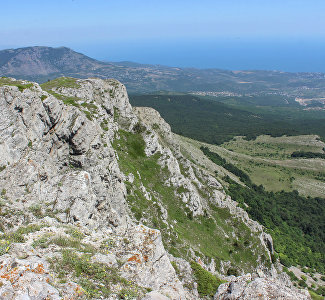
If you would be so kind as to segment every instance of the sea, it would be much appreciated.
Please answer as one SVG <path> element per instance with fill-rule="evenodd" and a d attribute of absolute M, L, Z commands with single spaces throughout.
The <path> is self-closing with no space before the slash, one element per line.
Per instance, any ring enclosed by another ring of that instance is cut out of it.
<path fill-rule="evenodd" d="M 240 37 L 236 38 L 224 38 L 161 39 L 157 38 L 143 40 L 135 39 L 111 41 L 106 41 L 89 45 L 80 45 L 72 46 L 81 52 L 89 56 L 100 60 L 109 61 L 130 61 L 145 64 L 156 64 L 177 67 L 212 68 L 235 70 L 275 70 L 291 72 L 321 72 L 325 73 L 325 39 L 291 37 L 281 38 L 244 38 Z"/>

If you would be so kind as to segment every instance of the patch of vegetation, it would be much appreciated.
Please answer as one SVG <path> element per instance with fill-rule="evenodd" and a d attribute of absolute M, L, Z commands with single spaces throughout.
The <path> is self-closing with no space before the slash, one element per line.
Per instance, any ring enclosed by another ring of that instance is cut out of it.
<path fill-rule="evenodd" d="M 18 234 L 25 235 L 23 234 L 28 234 L 33 232 L 40 231 L 41 228 L 45 227 L 45 225 L 31 224 L 25 227 L 19 227 L 16 232 Z"/>
<path fill-rule="evenodd" d="M 243 137 L 236 137 L 230 141 L 226 143 L 222 144 L 222 147 L 234 152 L 251 156 L 251 157 L 258 158 L 277 159 L 281 160 L 286 159 L 290 159 L 293 152 L 304 152 L 323 153 L 323 145 L 319 141 L 318 137 L 313 135 L 290 136 L 272 137 L 268 135 L 258 136 L 255 140 L 247 140 Z"/>
<path fill-rule="evenodd" d="M 203 145 L 200 149 L 208 158 L 216 164 L 221 166 L 238 177 L 244 183 L 250 185 L 251 181 L 248 175 L 240 169 L 238 168 L 233 164 L 228 162 L 223 158 L 215 152 L 211 152 L 208 147 L 203 147 Z"/>
<path fill-rule="evenodd" d="M 4 85 L 13 86 L 17 86 L 20 92 L 23 92 L 24 90 L 25 89 L 33 87 L 33 84 L 31 83 L 26 84 L 21 81 L 16 81 L 9 78 L 3 77 L 1 77 L 0 80 L 0 86 L 6 86 Z"/>
<path fill-rule="evenodd" d="M 293 158 L 318 158 L 325 159 L 325 154 L 323 153 L 308 152 L 300 151 L 296 151 L 291 154 L 292 159 Z"/>
<path fill-rule="evenodd" d="M 26 227 L 21 227 L 19 228 L 15 231 L 11 232 L 7 232 L 1 235 L 0 236 L 0 255 L 2 255 L 8 252 L 12 243 L 21 243 L 25 242 L 24 234 L 29 234 L 27 233 L 38 231 L 41 227 L 33 224 Z"/>
<path fill-rule="evenodd" d="M 146 127 L 139 122 L 136 124 L 135 124 L 133 128 L 134 132 L 139 134 L 143 133 L 146 129 Z"/>
<path fill-rule="evenodd" d="M 76 228 L 74 227 L 68 227 L 65 231 L 66 234 L 68 234 L 74 238 L 78 240 L 82 240 L 85 236 L 83 233 Z"/>
<path fill-rule="evenodd" d="M 177 275 L 181 274 L 180 273 L 180 271 L 178 267 L 176 262 L 174 261 L 171 262 L 171 263 Z"/>
<path fill-rule="evenodd" d="M 57 93 L 51 90 L 46 90 L 55 97 L 60 100 L 62 100 L 65 105 L 73 106 L 79 108 L 86 116 L 89 120 L 93 120 L 94 116 L 98 115 L 98 108 L 95 104 L 86 102 L 83 102 L 83 99 L 77 97 L 67 96 L 60 94 Z"/>
<path fill-rule="evenodd" d="M 48 243 L 49 244 L 54 244 L 60 246 L 58 247 L 67 248 L 79 248 L 81 247 L 80 240 L 78 239 L 74 239 L 62 236 L 55 236 L 57 237 L 53 237 Z"/>
<path fill-rule="evenodd" d="M 31 224 L 27 226 L 22 226 L 17 229 L 16 231 L 12 232 L 8 232 L 0 236 L 0 242 L 1 246 L 0 247 L 2 252 L 4 250 L 3 246 L 6 245 L 7 249 L 6 248 L 6 252 L 8 251 L 11 243 L 21 243 L 25 242 L 25 238 L 24 235 L 27 234 L 38 231 L 46 225 Z"/>
<path fill-rule="evenodd" d="M 233 267 L 230 267 L 227 271 L 227 276 L 231 276 L 231 275 L 235 276 L 239 276 L 240 274 L 237 268 Z"/>
<path fill-rule="evenodd" d="M 315 291 L 316 294 L 320 295 L 325 296 L 325 286 L 319 286 Z"/>
<path fill-rule="evenodd" d="M 37 204 L 30 206 L 29 209 L 34 215 L 34 216 L 38 218 L 42 218 L 44 216 L 43 214 L 41 205 Z"/>
<path fill-rule="evenodd" d="M 109 238 L 110 239 L 107 239 L 103 241 L 102 242 L 100 248 L 104 250 L 108 250 L 111 249 L 116 246 L 116 244 L 114 240 Z"/>
<path fill-rule="evenodd" d="M 208 296 L 213 297 L 217 290 L 220 284 L 226 282 L 219 279 L 215 276 L 203 268 L 197 263 L 193 261 L 190 263 L 197 283 L 198 284 L 197 289 L 201 297 L 202 296 Z"/>
<path fill-rule="evenodd" d="M 312 299 L 313 300 L 324 300 L 324 297 L 320 295 L 319 295 L 315 292 L 309 289 L 309 293 Z"/>
<path fill-rule="evenodd" d="M 284 272 L 286 272 L 288 274 L 291 280 L 291 281 L 296 282 L 300 281 L 299 280 L 293 272 L 288 270 L 289 269 L 285 267 L 283 268 Z"/>
<path fill-rule="evenodd" d="M 108 125 L 107 127 L 108 123 L 108 121 L 109 120 L 105 119 L 100 123 L 101 128 L 105 131 L 108 131 Z"/>
<path fill-rule="evenodd" d="M 120 118 L 120 114 L 119 109 L 114 106 L 113 108 L 114 110 L 114 122 L 118 122 L 119 118 Z"/>
<path fill-rule="evenodd" d="M 8 253 L 8 252 L 10 249 L 10 244 L 11 244 L 9 240 L 4 240 L 0 238 L 0 256 L 4 255 L 4 254 Z"/>
<path fill-rule="evenodd" d="M 109 297 L 111 293 L 110 287 L 114 285 L 119 285 L 121 289 L 121 296 L 126 294 L 128 295 L 132 294 L 136 296 L 143 293 L 144 289 L 121 277 L 117 269 L 108 267 L 107 265 L 96 263 L 90 263 L 91 256 L 87 255 L 78 255 L 74 252 L 70 250 L 62 250 L 62 258 L 55 258 L 50 260 L 52 270 L 58 274 L 59 278 L 65 278 L 69 275 L 73 274 L 73 276 L 77 278 L 78 282 L 85 291 L 87 298 L 91 299 L 104 297 L 105 298 Z"/>
<path fill-rule="evenodd" d="M 45 90 L 50 90 L 54 88 L 62 87 L 71 88 L 80 88 L 80 86 L 77 82 L 77 79 L 69 77 L 60 77 L 53 80 L 41 84 L 41 87 Z"/>
<path fill-rule="evenodd" d="M 87 109 L 88 110 L 82 110 L 86 115 L 88 119 L 92 120 L 94 116 L 96 116 L 98 113 L 98 107 L 93 103 L 89 103 L 85 102 L 81 104 L 81 107 L 83 107 Z"/>
<path fill-rule="evenodd" d="M 60 247 L 61 248 L 72 248 L 78 250 L 79 252 L 90 253 L 92 254 L 96 252 L 96 249 L 92 246 L 88 244 L 82 243 L 81 243 L 79 234 L 74 230 L 73 229 L 73 234 L 77 234 L 78 238 L 71 238 L 66 236 L 58 235 L 56 236 L 50 233 L 51 234 L 45 234 L 38 239 L 34 241 L 33 246 L 33 247 L 48 248 L 50 244 L 51 245 L 56 245 Z"/>
<path fill-rule="evenodd" d="M 17 232 L 13 232 L 9 233 L 5 233 L 0 236 L 0 239 L 3 240 L 9 241 L 11 243 L 22 243 L 26 240 L 25 239 L 21 233 Z"/>
<path fill-rule="evenodd" d="M 83 100 L 82 99 L 77 97 L 73 97 L 67 96 L 62 95 L 50 90 L 48 90 L 48 92 L 58 99 L 63 101 L 64 104 L 77 107 L 81 107 L 80 106 L 79 102 Z"/>
<path fill-rule="evenodd" d="M 49 239 L 54 235 L 50 233 L 46 233 L 48 234 L 45 234 L 39 238 L 33 241 L 32 246 L 32 247 L 37 248 L 46 248 L 48 247 L 48 243 Z"/>

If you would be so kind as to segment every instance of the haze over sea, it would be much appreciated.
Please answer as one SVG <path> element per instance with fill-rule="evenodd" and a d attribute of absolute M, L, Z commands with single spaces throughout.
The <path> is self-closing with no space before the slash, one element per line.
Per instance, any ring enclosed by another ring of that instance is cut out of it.
<path fill-rule="evenodd" d="M 184 39 L 156 40 L 136 40 L 118 41 L 114 43 L 97 44 L 89 45 L 75 45 L 75 49 L 99 60 L 112 61 L 130 61 L 147 64 L 159 64 L 168 66 L 183 67 L 208 68 L 216 68 L 234 70 L 275 70 L 293 72 L 325 72 L 325 40 L 307 39 L 265 39 L 259 38 L 251 39 L 233 38 L 235 39 L 220 38 L 218 39 L 194 39 L 188 40 Z"/>

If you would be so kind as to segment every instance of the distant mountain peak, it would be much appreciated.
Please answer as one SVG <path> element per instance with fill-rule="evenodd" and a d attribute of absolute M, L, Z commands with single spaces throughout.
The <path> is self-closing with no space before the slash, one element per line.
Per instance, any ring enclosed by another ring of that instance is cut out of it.
<path fill-rule="evenodd" d="M 69 48 L 65 47 L 61 47 L 55 48 L 43 46 L 33 46 L 31 47 L 27 47 L 15 49 L 11 49 L 0 51 L 0 71 L 1 75 L 18 76 L 29 76 L 55 74 L 64 74 L 67 72 L 76 72 L 77 70 L 97 68 L 101 63 L 80 53 L 76 52 Z"/>

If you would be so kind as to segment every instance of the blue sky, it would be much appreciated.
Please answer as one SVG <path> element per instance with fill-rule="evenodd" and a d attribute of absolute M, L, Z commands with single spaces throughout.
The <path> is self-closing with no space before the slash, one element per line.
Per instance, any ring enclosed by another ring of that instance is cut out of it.
<path fill-rule="evenodd" d="M 34 45 L 67 46 L 96 58 L 107 60 L 133 60 L 145 63 L 157 63 L 180 66 L 235 68 L 280 68 L 286 59 L 293 60 L 293 56 L 298 61 L 291 61 L 293 66 L 300 61 L 302 70 L 309 66 L 311 71 L 324 68 L 325 73 L 325 62 L 317 63 L 318 58 L 325 60 L 321 53 L 325 53 L 325 0 L 221 0 L 181 1 L 101 0 L 75 0 L 39 1 L 35 0 L 23 1 L 17 0 L 2 2 L 0 14 L 0 49 L 21 47 Z M 276 56 L 277 52 L 284 54 L 277 63 Z M 294 70 L 289 63 L 281 69 Z M 303 48 L 292 56 L 292 51 Z M 320 52 L 312 57 L 315 50 Z"/>

